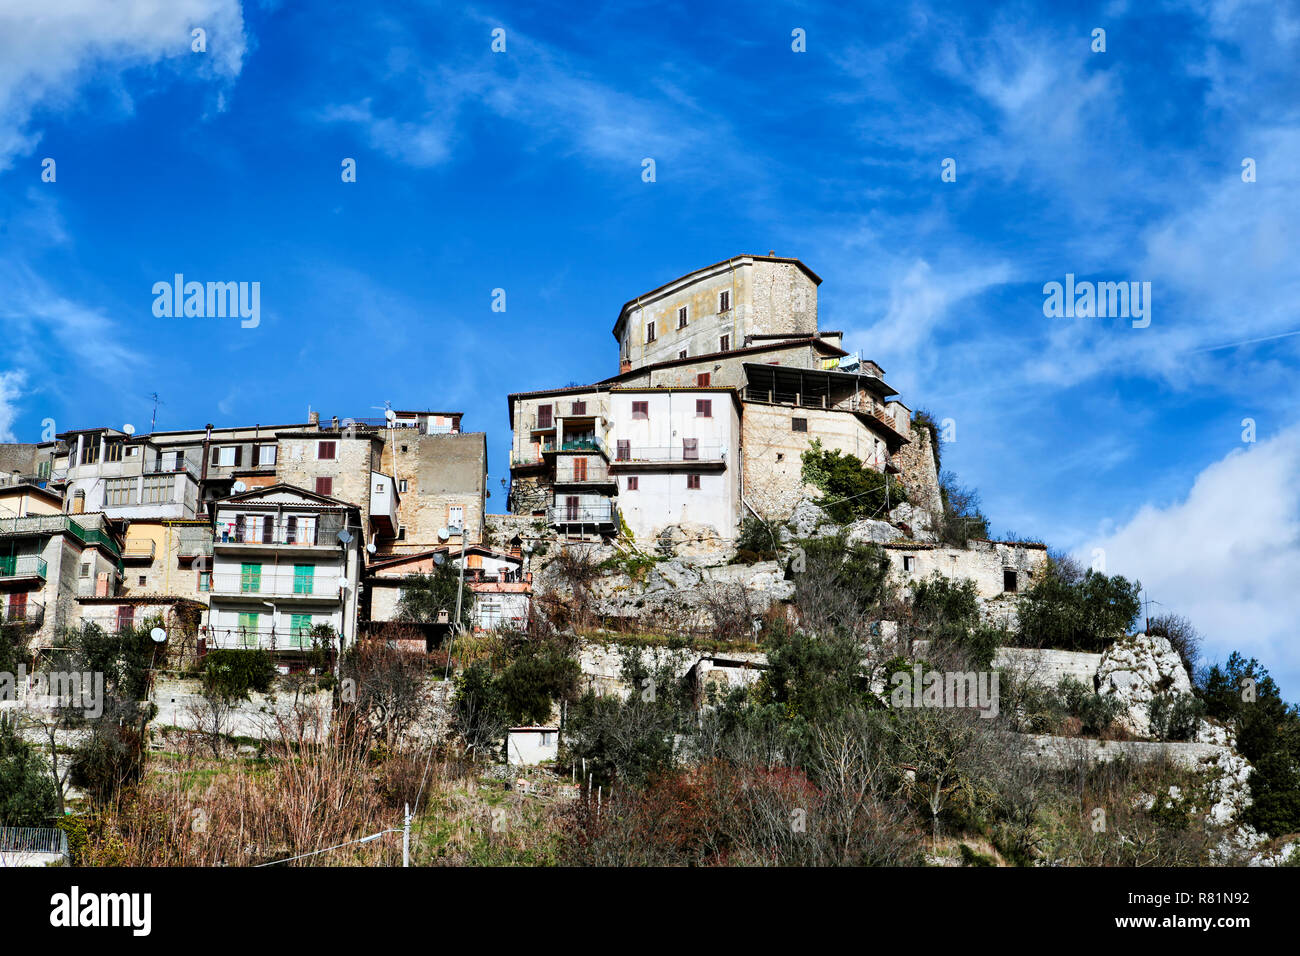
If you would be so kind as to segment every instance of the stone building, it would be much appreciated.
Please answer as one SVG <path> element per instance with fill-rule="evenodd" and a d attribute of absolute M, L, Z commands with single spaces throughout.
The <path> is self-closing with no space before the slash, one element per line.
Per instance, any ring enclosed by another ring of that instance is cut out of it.
<path fill-rule="evenodd" d="M 928 435 L 913 428 L 911 410 L 899 399 L 878 365 L 842 349 L 842 333 L 817 328 L 817 291 L 821 279 L 797 259 L 769 256 L 738 256 L 686 274 L 625 303 L 612 329 L 619 348 L 619 373 L 592 385 L 514 393 L 508 397 L 512 434 L 511 489 L 508 506 L 513 513 L 541 516 L 558 532 L 612 536 L 621 530 L 617 512 L 627 507 L 629 488 L 617 480 L 619 435 L 633 425 L 630 415 L 613 409 L 614 396 L 634 389 L 667 393 L 688 389 L 729 391 L 735 396 L 738 424 L 737 445 L 727 470 L 735 481 L 728 507 L 708 509 L 718 538 L 730 539 L 746 515 L 785 521 L 804 494 L 801 456 L 817 440 L 822 448 L 852 454 L 873 470 L 898 475 L 913 504 L 927 511 L 939 510 L 937 467 Z M 637 539 L 674 520 L 672 510 L 659 509 L 631 530 Z M 588 456 L 586 488 L 572 489 L 572 467 L 565 461 L 577 452 Z M 713 436 L 694 435 L 687 424 L 670 435 L 670 444 Z M 571 522 L 575 511 L 599 520 Z"/>

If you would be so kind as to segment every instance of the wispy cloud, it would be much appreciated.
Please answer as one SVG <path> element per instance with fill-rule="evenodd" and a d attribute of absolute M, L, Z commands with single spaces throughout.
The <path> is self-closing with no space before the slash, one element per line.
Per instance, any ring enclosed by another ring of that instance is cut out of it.
<path fill-rule="evenodd" d="M 16 442 L 13 426 L 18 414 L 16 404 L 23 395 L 26 382 L 26 373 L 21 370 L 0 371 L 0 442 Z"/>

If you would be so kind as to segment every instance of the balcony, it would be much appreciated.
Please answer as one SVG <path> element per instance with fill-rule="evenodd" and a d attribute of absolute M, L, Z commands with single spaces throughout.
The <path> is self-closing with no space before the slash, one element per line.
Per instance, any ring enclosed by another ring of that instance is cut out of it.
<path fill-rule="evenodd" d="M 565 505 L 553 506 L 548 509 L 548 517 L 551 524 L 559 526 L 581 526 L 601 528 L 614 528 L 617 524 L 617 511 L 611 502 L 581 506 L 573 506 Z"/>
<path fill-rule="evenodd" d="M 331 550 L 336 551 L 341 545 L 335 527 L 323 527 L 312 519 L 286 520 L 269 523 L 258 520 L 251 521 L 245 526 L 232 530 L 225 528 L 219 529 L 213 542 L 214 550 L 246 550 L 287 548 Z"/>
<path fill-rule="evenodd" d="M 309 629 L 296 629 L 287 624 L 278 628 L 269 626 L 245 627 L 234 625 L 228 627 L 218 626 L 209 627 L 204 637 L 208 649 L 263 649 L 275 652 L 286 651 L 305 651 L 313 648 Z"/>
<path fill-rule="evenodd" d="M 273 599 L 279 602 L 307 601 L 316 602 L 338 602 L 343 594 L 339 584 L 341 573 L 338 568 L 322 568 L 311 575 L 297 575 L 292 567 L 286 568 L 264 567 L 260 574 L 248 574 L 242 571 L 216 572 L 212 575 L 211 594 L 213 598 L 231 598 L 265 600 Z"/>
<path fill-rule="evenodd" d="M 156 543 L 151 539 L 141 539 L 137 540 L 128 540 L 125 544 L 122 551 L 122 561 L 129 562 L 151 563 L 154 559 Z"/>
<path fill-rule="evenodd" d="M 69 533 L 86 545 L 102 546 L 116 559 L 120 559 L 120 552 L 117 544 L 107 533 L 97 528 L 88 528 L 64 515 L 50 515 L 7 518 L 0 518 L 0 537 L 11 536 L 30 536 Z"/>
<path fill-rule="evenodd" d="M 565 456 L 556 460 L 554 485 L 615 485 L 615 479 L 609 474 L 607 465 L 603 458 L 582 458 Z"/>
<path fill-rule="evenodd" d="M 194 480 L 198 482 L 199 476 L 195 469 L 184 460 L 177 461 L 169 456 L 161 460 L 146 461 L 142 468 L 142 475 L 185 474 Z"/>
<path fill-rule="evenodd" d="M 45 611 L 45 605 L 34 602 L 27 602 L 20 604 L 0 605 L 0 624 L 26 623 L 35 629 L 41 627 L 44 621 Z"/>
<path fill-rule="evenodd" d="M 9 581 L 28 579 L 44 581 L 47 576 L 47 562 L 38 556 L 32 555 L 15 556 L 11 555 L 0 557 L 0 580 Z"/>
<path fill-rule="evenodd" d="M 619 443 L 610 467 L 636 465 L 683 465 L 691 467 L 725 467 L 726 447 L 722 442 L 710 441 L 691 444 L 680 443 L 670 446 L 635 446 Z"/>

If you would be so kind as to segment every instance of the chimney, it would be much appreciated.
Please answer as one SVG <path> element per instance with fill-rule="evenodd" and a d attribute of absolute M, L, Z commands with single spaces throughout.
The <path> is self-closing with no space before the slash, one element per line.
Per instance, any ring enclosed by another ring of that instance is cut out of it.
<path fill-rule="evenodd" d="M 331 418 L 331 430 L 337 431 L 339 427 L 339 420 L 336 415 Z"/>
<path fill-rule="evenodd" d="M 768 252 L 769 257 L 775 257 L 775 253 L 774 250 L 769 250 L 769 254 Z"/>
<path fill-rule="evenodd" d="M 315 411 L 309 411 L 308 423 L 311 425 L 319 425 L 319 412 Z"/>
<path fill-rule="evenodd" d="M 630 360 L 625 358 L 621 361 L 620 366 L 620 374 L 626 373 L 631 371 L 631 364 Z"/>

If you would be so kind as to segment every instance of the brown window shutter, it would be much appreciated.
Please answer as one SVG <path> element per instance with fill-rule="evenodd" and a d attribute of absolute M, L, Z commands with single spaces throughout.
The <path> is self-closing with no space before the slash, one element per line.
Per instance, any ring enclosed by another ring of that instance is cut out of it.
<path fill-rule="evenodd" d="M 241 467 L 242 457 L 242 446 L 235 446 L 234 463 L 234 467 Z"/>
<path fill-rule="evenodd" d="M 630 440 L 618 440 L 617 445 L 616 456 L 618 460 L 626 460 L 630 458 Z"/>
<path fill-rule="evenodd" d="M 700 387 L 706 387 L 710 386 L 711 378 L 711 373 L 699 373 L 697 376 L 697 385 Z"/>
<path fill-rule="evenodd" d="M 211 466 L 217 466 L 219 462 L 219 448 L 213 447 L 211 451 Z"/>
<path fill-rule="evenodd" d="M 317 494 L 325 496 L 332 496 L 332 477 L 317 477 L 315 485 L 315 490 Z"/>

